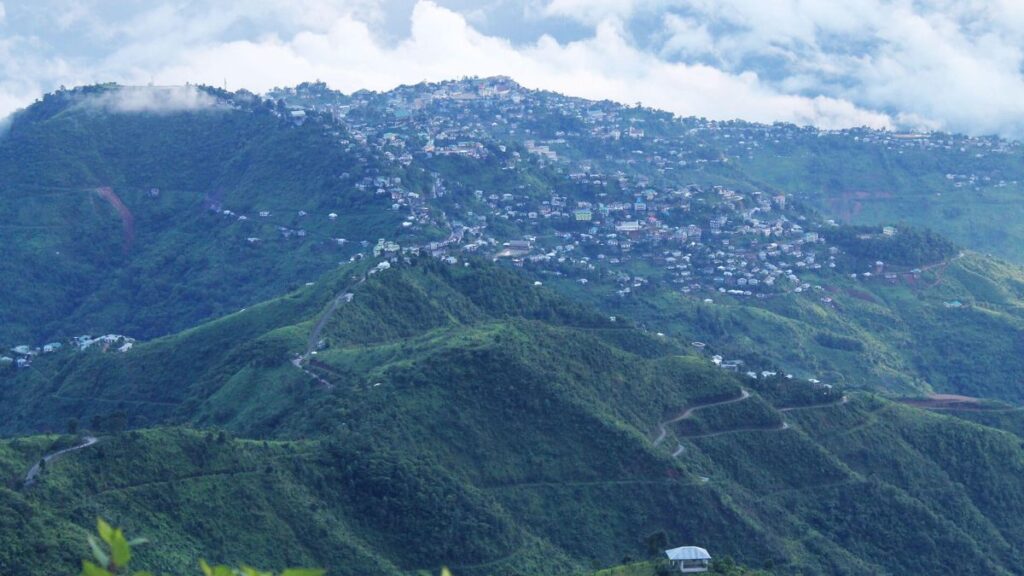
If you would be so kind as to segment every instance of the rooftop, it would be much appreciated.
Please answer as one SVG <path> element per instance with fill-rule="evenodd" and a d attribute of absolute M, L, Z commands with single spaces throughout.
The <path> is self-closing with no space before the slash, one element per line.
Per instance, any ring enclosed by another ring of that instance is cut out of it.
<path fill-rule="evenodd" d="M 694 546 L 683 546 L 664 551 L 666 555 L 670 560 L 709 560 L 712 558 L 705 549 Z"/>

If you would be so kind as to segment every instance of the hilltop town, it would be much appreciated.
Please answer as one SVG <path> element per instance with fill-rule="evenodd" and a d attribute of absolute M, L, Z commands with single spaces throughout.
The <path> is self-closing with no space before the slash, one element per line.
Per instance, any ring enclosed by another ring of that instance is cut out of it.
<path fill-rule="evenodd" d="M 794 293 L 831 306 L 828 284 L 841 280 L 915 283 L 926 267 L 951 256 L 950 250 L 925 252 L 923 258 L 888 261 L 864 249 L 877 239 L 894 246 L 886 252 L 916 251 L 917 233 L 905 234 L 901 223 L 856 230 L 820 215 L 801 190 L 754 182 L 734 170 L 742 162 L 783 161 L 786 151 L 834 140 L 837 146 L 858 146 L 906 154 L 946 154 L 950 168 L 939 183 L 949 189 L 1017 187 L 1019 181 L 977 170 L 980 158 L 1018 153 L 1019 142 L 941 134 L 905 134 L 868 130 L 827 131 L 784 124 L 763 125 L 679 117 L 649 108 L 593 101 L 526 89 L 504 77 L 403 86 L 386 93 L 364 92 L 344 95 L 315 82 L 269 92 L 268 98 L 204 88 L 235 109 L 274 116 L 294 129 L 313 129 L 356 162 L 334 176 L 335 194 L 367 199 L 397 225 L 380 237 L 359 237 L 343 207 L 322 209 L 234 203 L 203 190 L 209 226 L 228 229 L 249 251 L 281 250 L 283 255 L 297 252 L 300 246 L 319 246 L 315 253 L 345 262 L 366 257 L 397 257 L 404 253 L 426 253 L 454 264 L 467 256 L 485 257 L 527 268 L 537 275 L 571 280 L 584 289 L 596 285 L 612 288 L 622 299 L 654 286 L 711 303 L 722 297 L 754 301 Z M 16 343 L 10 363 L 28 367 L 35 345 Z M 56 93 L 50 100 L 71 99 L 110 87 L 99 86 Z M 160 188 L 148 187 L 138 196 L 144 204 L 163 200 Z"/>
<path fill-rule="evenodd" d="M 271 92 L 298 123 L 317 116 L 343 146 L 374 154 L 397 175 L 363 176 L 353 187 L 389 198 L 392 210 L 406 214 L 400 233 L 374 246 L 373 255 L 423 249 L 437 257 L 457 259 L 459 252 L 482 254 L 552 274 L 570 276 L 585 284 L 602 275 L 615 279 L 623 296 L 652 281 L 669 283 L 684 294 L 728 293 L 732 296 L 762 298 L 778 293 L 820 290 L 821 279 L 835 271 L 842 250 L 827 241 L 828 231 L 840 225 L 818 216 L 788 192 L 754 187 L 727 174 L 730 161 L 755 149 L 808 137 L 823 138 L 833 133 L 781 124 L 770 126 L 676 118 L 663 112 L 528 90 L 503 77 L 401 87 L 385 94 L 360 92 L 347 97 L 316 83 Z M 854 130 L 835 133 L 864 145 L 913 150 L 940 147 L 972 155 L 1008 153 L 1018 145 L 996 139 Z M 894 269 L 876 261 L 868 268 L 841 271 L 896 280 L 896 272 L 918 274 L 915 266 Z M 989 176 L 950 174 L 951 183 L 986 181 Z M 876 229 L 879 237 L 896 238 L 898 229 L 889 225 Z M 437 239 L 417 241 L 433 234 Z"/>

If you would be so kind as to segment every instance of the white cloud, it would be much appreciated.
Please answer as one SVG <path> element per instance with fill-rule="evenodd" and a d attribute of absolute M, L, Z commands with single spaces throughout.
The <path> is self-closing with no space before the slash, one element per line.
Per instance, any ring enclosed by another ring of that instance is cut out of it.
<path fill-rule="evenodd" d="M 642 4 L 646 4 L 645 0 L 550 0 L 542 12 L 546 15 L 567 17 L 592 24 L 597 24 L 611 18 L 622 18 L 633 14 Z"/>
<path fill-rule="evenodd" d="M 866 108 L 885 111 L 900 119 L 911 119 L 914 126 L 927 126 L 971 133 L 995 133 L 1024 138 L 1024 3 L 1014 0 L 850 0 L 842 3 L 813 0 L 636 0 L 602 3 L 606 9 L 586 9 L 584 0 L 549 0 L 547 11 L 585 23 L 597 18 L 649 22 L 651 14 L 661 17 L 665 39 L 660 45 L 660 54 L 668 59 L 709 61 L 724 71 L 736 75 L 756 70 L 764 83 L 781 93 L 830 96 Z"/>
<path fill-rule="evenodd" d="M 273 35 L 257 41 L 239 41 L 191 49 L 181 55 L 178 63 L 165 67 L 156 77 L 158 83 L 201 82 L 219 84 L 226 75 L 230 85 L 258 90 L 318 78 L 342 90 L 388 89 L 399 84 L 441 80 L 470 75 L 509 75 L 529 87 L 548 89 L 590 98 L 608 98 L 630 103 L 639 101 L 683 115 L 697 115 L 722 119 L 740 117 L 763 121 L 782 120 L 831 126 L 869 125 L 888 126 L 888 117 L 861 110 L 849 103 L 826 97 L 811 98 L 781 94 L 760 82 L 754 73 L 730 74 L 705 66 L 666 62 L 631 45 L 621 28 L 609 20 L 597 26 L 592 37 L 564 44 L 546 36 L 529 45 L 515 46 L 503 39 L 482 34 L 457 13 L 425 1 L 418 3 L 413 11 L 410 37 L 390 47 L 376 38 L 367 24 L 349 16 L 340 17 L 324 32 L 302 32 L 287 40 Z"/>
<path fill-rule="evenodd" d="M 523 0 L 522 16 L 534 25 L 539 21 L 575 22 L 575 31 L 557 39 L 546 35 L 523 43 L 510 43 L 498 31 L 518 24 L 488 22 L 490 11 L 459 0 L 435 0 L 472 7 L 459 13 L 425 0 L 418 1 L 399 33 L 394 30 L 396 14 L 404 14 L 412 0 L 261 0 L 213 2 L 174 0 L 146 3 L 112 0 L 60 0 L 63 10 L 34 12 L 36 29 L 17 30 L 0 40 L 0 115 L 57 86 L 106 81 L 171 84 L 190 81 L 257 90 L 319 78 L 342 90 L 388 89 L 398 84 L 479 75 L 506 74 L 527 85 L 586 97 L 643 103 L 686 115 L 766 121 L 783 120 L 827 126 L 911 124 L 917 126 L 1024 136 L 1024 3 L 1014 0 L 850 0 L 844 3 L 809 0 Z M 25 6 L 18 4 L 3 25 L 24 21 Z"/>
<path fill-rule="evenodd" d="M 86 98 L 80 105 L 86 107 L 121 113 L 138 113 L 143 112 L 160 114 L 187 111 L 212 110 L 219 107 L 218 101 L 212 96 L 192 86 L 172 86 L 170 87 L 126 87 Z"/>

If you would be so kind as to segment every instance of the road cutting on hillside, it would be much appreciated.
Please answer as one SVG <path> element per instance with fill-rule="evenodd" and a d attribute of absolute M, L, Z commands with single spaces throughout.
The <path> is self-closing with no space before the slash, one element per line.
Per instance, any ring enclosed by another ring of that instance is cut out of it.
<path fill-rule="evenodd" d="M 660 423 L 658 435 L 653 442 L 654 447 L 660 445 L 668 435 L 668 426 L 675 423 L 689 418 L 697 411 L 706 408 L 734 403 L 748 399 L 751 395 L 747 390 L 741 388 L 741 393 L 739 397 L 726 400 L 696 405 L 686 409 L 678 416 Z M 783 420 L 780 424 L 771 426 L 740 427 L 694 435 L 685 435 L 680 437 L 686 439 L 694 439 L 707 438 L 734 433 L 764 431 L 783 431 L 789 429 L 790 425 Z M 839 401 L 805 406 L 795 406 L 776 410 L 781 413 L 796 410 L 801 410 L 843 405 L 848 402 L 848 396 L 843 395 Z M 676 459 L 686 451 L 682 443 L 677 443 L 677 446 L 671 456 Z"/>
<path fill-rule="evenodd" d="M 97 437 L 87 436 L 81 444 L 58 451 L 45 456 L 38 462 L 31 467 L 27 474 L 23 484 L 26 487 L 33 485 L 42 471 L 42 466 L 51 462 L 69 453 L 86 448 L 93 445 L 98 442 Z"/>

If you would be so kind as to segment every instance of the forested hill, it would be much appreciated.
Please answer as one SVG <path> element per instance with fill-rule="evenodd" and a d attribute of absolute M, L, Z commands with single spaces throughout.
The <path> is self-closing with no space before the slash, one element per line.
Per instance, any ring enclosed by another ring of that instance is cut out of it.
<path fill-rule="evenodd" d="M 153 541 L 140 550 L 136 566 L 184 574 L 195 557 L 275 568 L 291 565 L 323 565 L 333 574 L 404 574 L 450 566 L 458 574 L 569 574 L 654 557 L 661 546 L 693 544 L 771 573 L 856 574 L 1021 573 L 1024 509 L 1018 411 L 994 411 L 985 426 L 875 397 L 779 376 L 754 380 L 727 372 L 672 338 L 647 332 L 577 304 L 511 271 L 477 260 L 452 264 L 430 258 L 356 263 L 278 298 L 183 332 L 137 345 L 130 352 L 61 350 L 2 381 L 0 419 L 7 433 L 74 428 L 100 434 L 99 442 L 50 462 L 34 485 L 25 487 L 25 473 L 41 456 L 72 444 L 66 437 L 30 436 L 0 442 L 0 519 L 0 573 L 71 573 L 97 514 Z"/>
<path fill-rule="evenodd" d="M 1020 269 L 971 250 L 995 246 L 960 232 L 983 229 L 1018 247 L 1012 227 L 1020 150 L 1014 142 L 940 134 L 902 135 L 864 130 L 829 132 L 786 126 L 682 119 L 654 110 L 526 90 L 508 79 L 490 78 L 401 87 L 389 92 L 342 95 L 316 83 L 274 92 L 270 98 L 203 87 L 130 87 L 102 85 L 55 92 L 14 116 L 0 147 L 0 224 L 4 250 L 0 267 L 0 364 L 35 358 L 9 351 L 22 345 L 39 352 L 46 343 L 72 345 L 72 336 L 114 334 L 145 340 L 180 331 L 291 291 L 354 258 L 422 253 L 457 261 L 468 256 L 502 259 L 610 316 L 620 314 L 747 364 L 747 370 L 782 371 L 831 383 L 904 393 L 947 392 L 1020 402 L 1023 275 Z M 827 195 L 869 185 L 891 188 L 885 197 L 850 196 L 861 208 L 918 201 L 922 210 L 899 210 L 864 226 L 841 225 L 873 219 L 830 208 Z M 999 214 L 936 215 L 929 203 L 954 202 L 957 207 L 996 195 Z"/>
<path fill-rule="evenodd" d="M 340 126 L 327 133 L 323 123 L 310 122 L 300 126 L 286 112 L 250 95 L 181 87 L 164 94 L 157 89 L 98 86 L 55 93 L 14 116 L 8 135 L 0 139 L 0 232 L 4 246 L 0 266 L 0 342 L 37 344 L 80 334 L 118 332 L 142 339 L 170 333 L 271 297 L 315 278 L 356 251 L 338 240 L 374 238 L 398 226 L 382 198 L 356 191 L 352 185 L 377 169 L 371 153 L 339 145 Z"/>
<path fill-rule="evenodd" d="M 402 86 L 386 93 L 339 94 L 318 83 L 274 91 L 267 97 L 203 87 L 135 87 L 100 85 L 57 91 L 14 115 L 0 145 L 0 230 L 5 254 L 0 261 L 0 342 L 5 347 L 42 344 L 82 334 L 120 333 L 141 339 L 171 333 L 277 295 L 316 277 L 357 253 L 369 254 L 381 238 L 402 247 L 437 245 L 431 250 L 456 255 L 463 249 L 499 253 L 503 243 L 534 237 L 532 258 L 548 255 L 546 270 L 580 276 L 596 265 L 612 274 L 650 278 L 652 270 L 664 272 L 664 249 L 706 258 L 690 247 L 695 240 L 715 255 L 711 234 L 758 234 L 783 221 L 784 232 L 824 234 L 825 221 L 926 228 L 962 247 L 1023 262 L 1020 193 L 1024 172 L 1018 143 L 945 134 L 905 135 L 866 130 L 824 131 L 792 126 L 681 119 L 658 110 L 591 101 L 524 89 L 505 77 Z M 699 268 L 664 279 L 683 285 L 703 279 L 702 290 L 736 287 L 731 276 L 698 278 Z M 863 259 L 886 260 L 887 247 L 878 246 Z M 773 234 L 765 244 L 793 243 Z M 575 254 L 555 252 L 572 243 Z M 750 256 L 773 249 L 753 247 Z"/>
<path fill-rule="evenodd" d="M 508 79 L 491 77 L 342 95 L 314 83 L 275 92 L 270 98 L 203 87 L 96 86 L 58 91 L 16 115 L 0 142 L 0 345 L 0 475 L 0 574 L 71 573 L 86 546 L 85 531 L 101 515 L 154 542 L 138 554 L 156 572 L 187 573 L 194 558 L 266 566 L 321 565 L 335 574 L 412 574 L 451 566 L 457 574 L 579 574 L 618 564 L 644 571 L 662 547 L 694 544 L 753 568 L 780 574 L 1024 574 L 1024 436 L 1019 404 L 1024 371 L 1024 272 L 981 251 L 1020 261 L 1020 145 L 993 139 L 721 123 L 524 89 Z M 73 449 L 29 472 L 42 456 Z M 94 444 L 60 433 L 98 435 Z M 934 391 L 983 397 L 926 396 Z"/>

